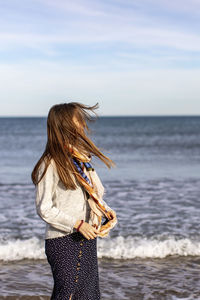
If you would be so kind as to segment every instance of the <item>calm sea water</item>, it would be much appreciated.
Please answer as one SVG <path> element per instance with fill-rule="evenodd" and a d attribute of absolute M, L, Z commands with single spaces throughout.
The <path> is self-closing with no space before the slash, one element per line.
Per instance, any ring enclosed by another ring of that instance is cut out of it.
<path fill-rule="evenodd" d="M 95 123 L 90 125 L 92 132 L 91 137 L 104 153 L 114 160 L 116 164 L 115 168 L 109 169 L 98 160 L 94 158 L 93 163 L 106 189 L 105 200 L 116 212 L 118 217 L 118 225 L 111 231 L 109 239 L 98 238 L 98 250 L 101 292 L 103 300 L 112 299 L 200 299 L 200 156 L 200 117 L 100 117 Z M 31 181 L 31 174 L 33 167 L 43 152 L 46 144 L 46 118 L 0 118 L 0 210 L 0 272 L 1 276 L 0 297 L 18 296 L 22 299 L 39 299 L 39 295 L 45 299 L 49 299 L 53 284 L 51 273 L 44 251 L 44 240 L 45 224 L 36 214 L 34 203 L 34 187 Z"/>

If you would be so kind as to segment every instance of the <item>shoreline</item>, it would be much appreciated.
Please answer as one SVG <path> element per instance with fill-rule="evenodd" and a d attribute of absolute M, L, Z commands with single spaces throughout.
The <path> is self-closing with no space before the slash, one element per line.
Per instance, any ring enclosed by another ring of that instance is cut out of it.
<path fill-rule="evenodd" d="M 129 260 L 98 259 L 99 264 L 100 288 L 102 295 L 102 300 L 124 299 L 137 300 L 146 299 L 144 295 L 149 295 L 148 299 L 159 300 L 172 300 L 194 296 L 192 299 L 196 299 L 200 298 L 200 289 L 197 288 L 200 284 L 200 279 L 198 275 L 200 271 L 200 256 L 193 257 L 191 256 L 186 257 L 182 256 L 170 256 L 162 259 L 158 258 L 145 259 L 137 258 Z M 30 299 L 50 299 L 51 292 L 53 285 L 53 281 L 50 267 L 47 261 L 43 260 L 32 261 L 30 260 L 25 260 L 15 263 L 11 262 L 7 263 L 0 263 L 1 267 L 1 271 L 2 284 L 0 288 L 0 299 L 19 299 L 23 300 Z"/>

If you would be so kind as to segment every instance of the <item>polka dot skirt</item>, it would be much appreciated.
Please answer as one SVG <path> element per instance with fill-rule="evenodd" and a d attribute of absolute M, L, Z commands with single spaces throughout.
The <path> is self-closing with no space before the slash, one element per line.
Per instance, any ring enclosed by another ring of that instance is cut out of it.
<path fill-rule="evenodd" d="M 79 232 L 74 232 L 65 236 L 48 239 L 45 239 L 45 252 L 49 265 L 50 263 L 54 281 L 54 286 L 50 300 L 65 300 L 70 299 L 70 295 L 72 294 L 72 300 L 99 300 L 101 296 L 99 286 L 98 260 L 97 257 L 97 238 L 88 240 Z"/>

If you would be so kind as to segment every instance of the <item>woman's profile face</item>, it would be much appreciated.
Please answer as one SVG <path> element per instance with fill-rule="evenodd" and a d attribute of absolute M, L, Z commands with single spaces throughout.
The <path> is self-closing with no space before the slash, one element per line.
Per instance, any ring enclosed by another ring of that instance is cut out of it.
<path fill-rule="evenodd" d="M 73 116 L 72 120 L 78 128 L 79 128 L 83 130 L 83 127 L 79 122 L 76 116 Z"/>

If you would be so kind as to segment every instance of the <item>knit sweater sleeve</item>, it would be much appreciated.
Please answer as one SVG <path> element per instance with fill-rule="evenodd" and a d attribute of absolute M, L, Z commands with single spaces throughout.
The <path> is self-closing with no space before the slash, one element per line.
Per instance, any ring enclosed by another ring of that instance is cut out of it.
<path fill-rule="evenodd" d="M 111 211 L 112 209 L 107 203 L 104 199 L 106 192 L 106 191 L 103 185 L 102 184 L 103 192 L 103 197 L 101 199 L 102 202 L 107 211 Z"/>
<path fill-rule="evenodd" d="M 107 211 L 111 211 L 113 209 L 109 206 L 108 205 L 102 198 L 101 200 L 103 203 Z"/>
<path fill-rule="evenodd" d="M 52 197 L 59 179 L 58 180 L 58 176 L 55 172 L 55 166 L 53 166 L 51 161 L 48 167 L 45 174 L 42 179 L 36 186 L 36 197 L 35 201 L 36 207 L 36 211 L 40 218 L 44 220 L 47 224 L 48 223 L 52 226 L 60 230 L 68 232 L 72 232 L 74 226 L 76 222 L 76 218 L 63 212 L 53 205 Z M 41 174 L 40 168 L 39 170 L 39 174 Z"/>

